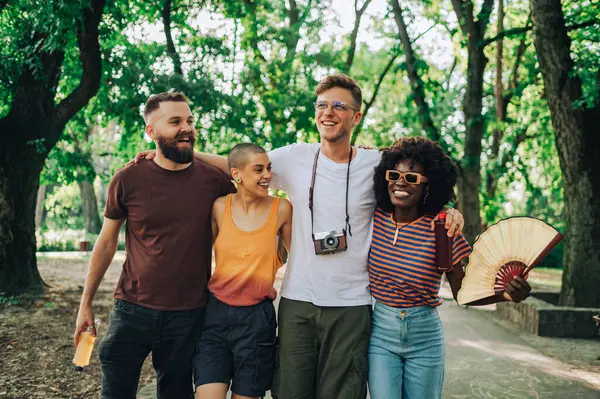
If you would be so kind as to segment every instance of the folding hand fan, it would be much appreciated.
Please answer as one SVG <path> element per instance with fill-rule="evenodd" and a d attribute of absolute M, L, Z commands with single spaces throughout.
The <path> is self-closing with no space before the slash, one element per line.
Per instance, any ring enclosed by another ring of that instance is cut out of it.
<path fill-rule="evenodd" d="M 459 304 L 463 305 L 501 293 L 505 290 L 505 286 L 517 275 L 526 278 L 530 270 L 562 240 L 563 236 L 552 227 L 540 220 L 528 217 L 514 217 L 501 221 L 490 227 L 478 237 L 473 247 L 473 251 L 469 258 L 465 276 L 457 298 Z"/>

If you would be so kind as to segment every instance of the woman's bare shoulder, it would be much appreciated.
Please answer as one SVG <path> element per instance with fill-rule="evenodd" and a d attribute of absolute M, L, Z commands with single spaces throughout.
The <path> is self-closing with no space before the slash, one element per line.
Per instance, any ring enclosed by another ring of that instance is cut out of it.
<path fill-rule="evenodd" d="M 280 214 L 284 216 L 288 215 L 292 215 L 293 207 L 290 201 L 286 198 L 281 198 L 279 204 Z"/>
<path fill-rule="evenodd" d="M 221 196 L 223 197 L 219 197 L 214 201 L 213 206 L 213 210 L 220 210 L 224 208 L 227 196 Z"/>

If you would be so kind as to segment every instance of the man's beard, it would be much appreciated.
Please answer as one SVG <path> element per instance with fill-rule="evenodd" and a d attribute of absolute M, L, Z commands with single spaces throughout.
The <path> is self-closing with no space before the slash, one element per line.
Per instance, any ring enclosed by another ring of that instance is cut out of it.
<path fill-rule="evenodd" d="M 195 142 L 195 136 L 194 132 L 187 133 L 179 132 L 172 140 L 159 135 L 157 139 L 158 145 L 164 157 L 178 164 L 184 164 L 192 162 L 194 150 L 193 146 Z M 180 150 L 177 146 L 178 141 L 184 138 L 189 138 L 190 147 L 182 150 Z"/>

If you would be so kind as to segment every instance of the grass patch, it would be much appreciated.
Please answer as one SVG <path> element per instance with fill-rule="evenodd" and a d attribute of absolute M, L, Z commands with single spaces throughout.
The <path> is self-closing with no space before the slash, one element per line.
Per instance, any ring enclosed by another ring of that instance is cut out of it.
<path fill-rule="evenodd" d="M 536 267 L 532 270 L 542 272 L 555 275 L 558 276 L 562 276 L 563 270 L 559 268 L 554 268 L 540 267 Z"/>
<path fill-rule="evenodd" d="M 74 251 L 70 252 L 40 252 L 36 253 L 36 258 L 39 260 L 74 260 L 89 261 L 91 256 L 91 252 L 79 252 Z"/>
<path fill-rule="evenodd" d="M 0 293 L 0 307 L 15 306 L 19 305 L 21 303 L 21 299 L 19 297 L 10 295 L 10 296 L 3 294 L 5 293 Z"/>
<path fill-rule="evenodd" d="M 537 267 L 532 270 L 528 279 L 529 282 L 536 285 L 543 286 L 551 288 L 560 288 L 562 284 L 562 269 L 541 267 Z"/>

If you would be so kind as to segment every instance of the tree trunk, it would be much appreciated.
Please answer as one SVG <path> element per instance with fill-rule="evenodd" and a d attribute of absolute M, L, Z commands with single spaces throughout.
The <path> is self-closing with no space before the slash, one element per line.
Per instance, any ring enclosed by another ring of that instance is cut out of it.
<path fill-rule="evenodd" d="M 47 185 L 40 185 L 37 194 L 35 213 L 35 228 L 36 230 L 40 229 L 43 222 L 45 212 L 44 211 L 44 204 L 46 195 Z"/>
<path fill-rule="evenodd" d="M 419 119 L 422 127 L 427 137 L 434 141 L 440 142 L 440 134 L 433 121 L 428 103 L 427 103 L 424 85 L 417 66 L 417 57 L 412 47 L 411 39 L 408 34 L 408 30 L 402 14 L 403 12 L 398 0 L 392 0 L 392 5 L 395 19 L 398 29 L 398 36 L 401 42 L 404 51 L 406 68 L 407 73 L 410 83 L 411 91 L 418 110 Z"/>
<path fill-rule="evenodd" d="M 172 37 L 171 28 L 171 18 L 172 0 L 165 0 L 161 14 L 162 18 L 166 41 L 167 47 L 167 53 L 173 62 L 175 75 L 176 74 L 183 76 L 182 65 L 181 60 L 176 48 Z"/>
<path fill-rule="evenodd" d="M 348 74 L 353 63 L 354 58 L 356 50 L 357 41 L 358 33 L 362 17 L 366 9 L 372 0 L 365 0 L 363 6 L 359 8 L 358 5 L 358 0 L 354 0 L 355 17 L 354 26 L 352 32 L 350 36 L 350 46 L 348 50 L 347 58 L 345 64 L 342 66 L 341 71 L 346 74 Z"/>
<path fill-rule="evenodd" d="M 41 293 L 44 288 L 44 284 L 38 271 L 36 261 L 35 214 L 40 173 L 42 168 L 42 163 L 36 158 L 35 149 L 31 147 L 17 149 L 13 146 L 5 146 L 0 153 L 0 293 L 17 294 L 24 292 Z"/>
<path fill-rule="evenodd" d="M 570 52 L 570 41 L 561 7 L 560 0 L 531 0 L 531 7 L 534 30 L 534 42 L 544 82 L 546 96 L 550 110 L 564 183 L 565 211 L 566 220 L 564 268 L 560 304 L 569 306 L 592 307 L 600 307 L 600 252 L 597 247 L 600 240 L 600 166 L 598 162 L 600 158 L 600 99 L 592 109 L 577 103 L 582 97 L 582 83 L 574 68 Z"/>
<path fill-rule="evenodd" d="M 461 163 L 462 178 L 459 193 L 459 201 L 465 220 L 463 233 L 467 240 L 472 244 L 481 230 L 481 223 L 479 189 L 481 181 L 481 160 L 482 142 L 485 125 L 482 112 L 483 89 L 485 68 L 487 61 L 482 43 L 489 21 L 489 16 L 493 7 L 493 0 L 484 0 L 477 19 L 475 19 L 473 5 L 470 0 L 452 0 L 452 4 L 464 37 L 467 42 L 468 59 L 467 70 L 467 82 L 463 105 L 465 132 L 464 158 Z"/>
<path fill-rule="evenodd" d="M 97 199 L 101 205 L 102 209 L 107 200 L 107 186 L 104 182 L 100 181 L 97 195 Z"/>
<path fill-rule="evenodd" d="M 83 9 L 81 22 L 76 30 L 82 72 L 80 82 L 59 104 L 55 103 L 56 92 L 61 76 L 64 54 L 61 48 L 47 53 L 43 46 L 38 46 L 22 66 L 21 74 L 15 85 L 8 114 L 0 119 L 0 292 L 11 294 L 42 291 L 44 286 L 36 265 L 35 214 L 39 177 L 48 153 L 58 140 L 66 124 L 99 90 L 101 74 L 101 58 L 98 27 L 104 10 L 105 0 L 92 0 L 88 8 Z M 45 36 L 32 31 L 30 36 L 43 41 Z"/>
<path fill-rule="evenodd" d="M 498 124 L 494 130 L 493 135 L 493 139 L 491 151 L 491 161 L 495 162 L 498 156 L 501 139 L 505 129 L 499 125 L 505 120 L 504 94 L 503 73 L 503 40 L 501 37 L 496 44 L 496 64 L 495 87 L 494 91 L 495 97 L 496 121 Z M 497 32 L 500 33 L 504 31 L 504 0 L 499 0 L 498 5 L 498 9 Z"/>
<path fill-rule="evenodd" d="M 461 210 L 465 219 L 464 234 L 468 241 L 473 243 L 481 228 L 479 188 L 481 181 L 481 160 L 482 142 L 484 130 L 484 119 L 482 115 L 483 77 L 487 60 L 482 49 L 469 42 L 469 51 L 467 75 L 467 86 L 463 104 L 466 131 L 465 140 L 464 157 L 462 163 L 462 186 L 459 193 L 461 197 L 460 202 L 462 206 Z"/>
<path fill-rule="evenodd" d="M 101 223 L 98 210 L 97 201 L 93 185 L 90 181 L 80 181 L 78 183 L 82 198 L 85 229 L 87 233 L 95 234 L 99 234 L 101 227 Z"/>
<path fill-rule="evenodd" d="M 522 126 L 516 130 L 520 130 L 510 148 L 505 150 L 501 155 L 499 150 L 500 146 L 503 141 L 503 130 L 499 129 L 495 130 L 488 162 L 486 181 L 486 189 L 487 201 L 493 201 L 495 197 L 497 187 L 498 179 L 505 174 L 507 167 L 507 163 L 513 156 L 516 152 L 519 144 L 527 138 L 526 132 L 529 126 Z M 516 52 L 516 58 L 513 67 L 508 91 L 504 93 L 504 88 L 499 83 L 497 70 L 495 94 L 496 98 L 496 113 L 497 121 L 504 123 L 508 120 L 507 112 L 508 106 L 514 98 L 521 98 L 522 89 L 518 89 L 520 78 L 519 69 L 528 45 L 526 41 L 526 37 L 522 37 Z M 497 215 L 489 215 L 493 220 Z M 497 60 L 497 66 L 503 62 Z M 502 42 L 502 37 L 497 41 Z M 497 50 L 497 58 L 499 54 Z"/>

